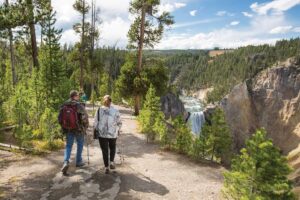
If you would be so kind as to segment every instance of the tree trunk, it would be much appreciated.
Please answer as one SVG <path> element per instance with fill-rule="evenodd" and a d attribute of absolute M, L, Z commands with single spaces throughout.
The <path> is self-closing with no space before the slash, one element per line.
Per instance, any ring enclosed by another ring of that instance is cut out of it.
<path fill-rule="evenodd" d="M 145 23 L 145 17 L 146 13 L 145 8 L 145 4 L 143 4 L 141 16 L 140 36 L 140 38 L 138 48 L 138 60 L 137 73 L 139 78 L 140 78 L 140 74 L 142 70 L 142 56 L 144 39 Z M 137 94 L 135 97 L 135 115 L 139 115 L 140 103 L 140 94 Z"/>
<path fill-rule="evenodd" d="M 212 150 L 211 161 L 213 161 L 214 154 L 215 150 L 215 144 L 214 142 Z"/>
<path fill-rule="evenodd" d="M 12 29 L 10 28 L 8 29 L 9 37 L 10 53 L 11 62 L 11 66 L 12 76 L 13 86 L 15 86 L 17 82 L 17 78 L 16 73 L 15 64 L 14 51 L 13 42 L 13 38 Z M 6 5 L 9 6 L 9 2 L 10 1 L 6 0 Z"/>
<path fill-rule="evenodd" d="M 84 79 L 83 81 L 84 74 L 83 70 L 84 66 L 84 54 L 83 56 L 84 50 L 84 39 L 85 25 L 84 27 L 85 23 L 85 12 L 83 12 L 82 15 L 82 33 L 81 40 L 80 57 L 80 90 L 84 91 L 83 90 L 84 84 Z M 85 0 L 83 0 L 83 8 L 85 8 Z"/>
<path fill-rule="evenodd" d="M 35 25 L 34 22 L 34 11 L 33 13 L 34 6 L 32 2 L 32 0 L 27 0 L 27 5 L 29 9 L 29 22 L 28 24 L 30 31 L 31 44 L 32 52 L 33 66 L 37 68 L 37 69 L 39 68 L 38 55 L 38 51 L 36 39 Z M 31 66 L 29 70 L 31 73 L 32 69 Z"/>

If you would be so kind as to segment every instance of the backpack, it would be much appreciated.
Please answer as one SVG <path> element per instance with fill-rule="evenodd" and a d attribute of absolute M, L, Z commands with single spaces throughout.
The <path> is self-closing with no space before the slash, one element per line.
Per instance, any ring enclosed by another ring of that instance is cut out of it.
<path fill-rule="evenodd" d="M 77 108 L 77 104 L 66 104 L 68 105 L 63 105 L 60 111 L 59 118 L 59 122 L 63 129 L 68 130 L 75 130 L 79 128 L 78 121 L 78 115 Z"/>

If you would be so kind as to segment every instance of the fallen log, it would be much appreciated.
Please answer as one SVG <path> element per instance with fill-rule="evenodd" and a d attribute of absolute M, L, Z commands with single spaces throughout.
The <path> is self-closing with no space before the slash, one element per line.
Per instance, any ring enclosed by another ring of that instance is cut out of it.
<path fill-rule="evenodd" d="M 0 142 L 0 147 L 7 149 L 15 150 L 19 150 L 29 152 L 33 152 L 33 149 L 25 148 L 9 144 L 1 143 Z"/>
<path fill-rule="evenodd" d="M 11 126 L 0 128 L 0 131 L 5 131 L 13 129 L 17 127 L 16 125 L 13 125 Z"/>

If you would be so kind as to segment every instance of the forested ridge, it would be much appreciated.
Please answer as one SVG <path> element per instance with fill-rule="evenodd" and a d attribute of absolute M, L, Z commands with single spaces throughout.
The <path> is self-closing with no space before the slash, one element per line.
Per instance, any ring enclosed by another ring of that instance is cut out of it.
<path fill-rule="evenodd" d="M 188 52 L 181 52 L 177 54 L 168 56 L 166 59 L 166 66 L 168 66 L 171 82 L 181 89 L 193 91 L 205 88 L 212 87 L 215 89 L 209 96 L 209 101 L 218 101 L 231 90 L 232 87 L 245 80 L 254 77 L 259 72 L 267 68 L 271 67 L 275 64 L 281 61 L 284 61 L 288 58 L 300 56 L 300 41 L 299 37 L 294 39 L 278 41 L 275 45 L 265 45 L 241 47 L 230 52 L 226 52 L 222 55 L 214 57 L 210 57 L 208 51 L 200 51 L 196 54 Z"/>

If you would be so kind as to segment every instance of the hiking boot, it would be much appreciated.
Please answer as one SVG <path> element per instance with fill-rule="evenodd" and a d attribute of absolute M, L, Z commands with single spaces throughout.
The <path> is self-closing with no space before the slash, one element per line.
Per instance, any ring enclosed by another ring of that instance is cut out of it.
<path fill-rule="evenodd" d="M 61 170 L 61 172 L 64 174 L 62 175 L 67 175 L 67 172 L 69 167 L 69 163 L 68 162 L 64 162 L 63 166 Z"/>
<path fill-rule="evenodd" d="M 85 166 L 85 163 L 81 162 L 83 163 L 76 164 L 76 167 L 81 167 Z"/>
<path fill-rule="evenodd" d="M 109 174 L 109 168 L 105 168 L 105 174 Z"/>
<path fill-rule="evenodd" d="M 112 170 L 116 169 L 115 164 L 114 166 L 114 162 L 111 162 L 110 166 L 110 170 L 111 168 Z"/>

